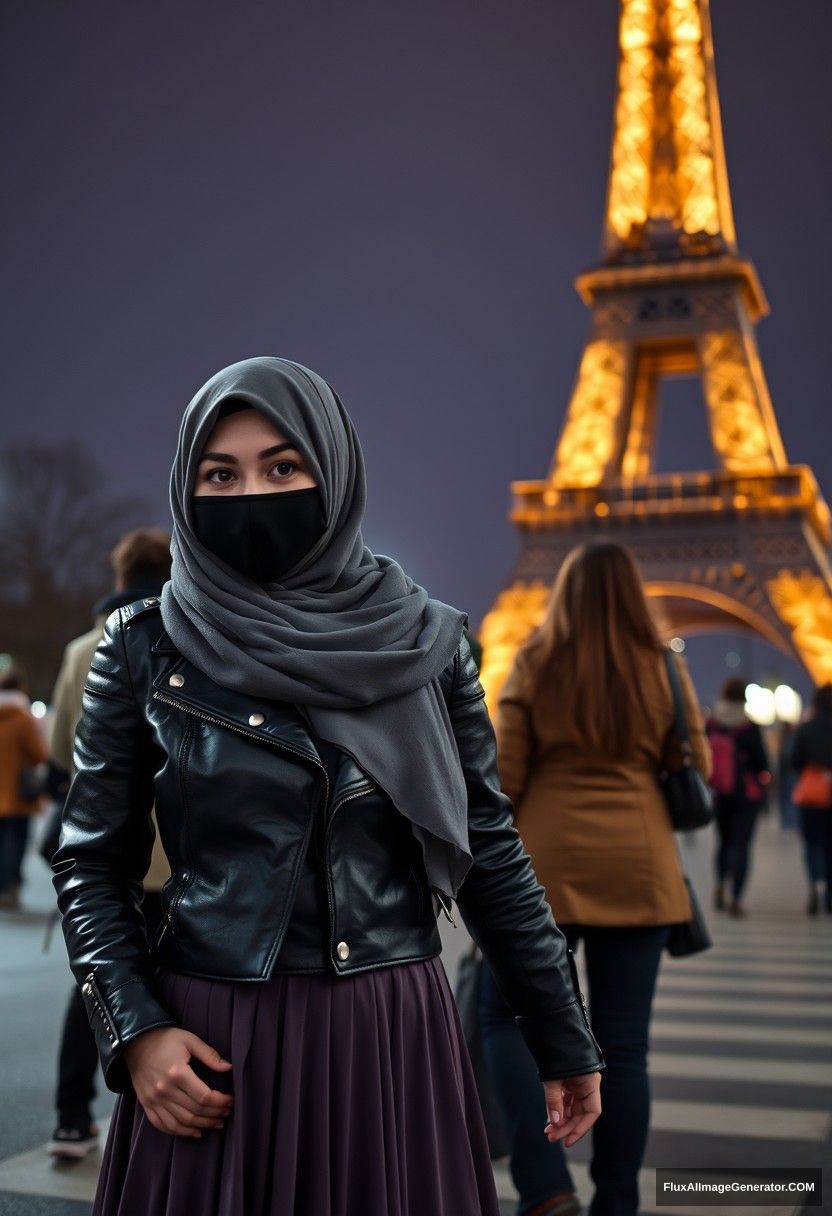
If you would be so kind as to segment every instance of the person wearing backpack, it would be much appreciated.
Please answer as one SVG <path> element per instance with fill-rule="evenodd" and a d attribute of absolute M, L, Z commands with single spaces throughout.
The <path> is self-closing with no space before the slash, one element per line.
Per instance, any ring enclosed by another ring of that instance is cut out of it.
<path fill-rule="evenodd" d="M 741 900 L 747 879 L 752 838 L 758 814 L 765 801 L 767 787 L 771 779 L 768 759 L 760 727 L 748 718 L 745 709 L 745 681 L 737 676 L 726 681 L 706 727 L 712 755 L 711 785 L 715 795 L 715 817 L 717 833 L 715 908 L 737 917 L 746 915 Z"/>

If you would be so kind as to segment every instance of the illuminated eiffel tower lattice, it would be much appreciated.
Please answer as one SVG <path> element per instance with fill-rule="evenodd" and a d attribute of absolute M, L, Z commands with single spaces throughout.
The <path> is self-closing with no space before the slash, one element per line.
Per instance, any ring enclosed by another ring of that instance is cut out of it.
<path fill-rule="evenodd" d="M 556 571 L 570 547 L 601 534 L 632 546 L 668 633 L 740 629 L 759 635 L 802 662 L 816 683 L 832 681 L 832 581 L 828 557 L 830 515 L 810 469 L 787 461 L 752 328 L 768 307 L 754 268 L 737 250 L 723 146 L 707 0 L 622 0 L 620 9 L 618 83 L 601 264 L 576 279 L 577 290 L 592 312 L 591 327 L 560 436 L 545 480 L 514 482 L 511 517 L 521 536 L 519 558 L 478 631 L 484 650 L 482 677 L 491 706 L 518 645 L 541 617 Z M 662 475 L 654 472 L 659 390 L 664 377 L 698 375 L 715 455 L 715 470 Z"/>

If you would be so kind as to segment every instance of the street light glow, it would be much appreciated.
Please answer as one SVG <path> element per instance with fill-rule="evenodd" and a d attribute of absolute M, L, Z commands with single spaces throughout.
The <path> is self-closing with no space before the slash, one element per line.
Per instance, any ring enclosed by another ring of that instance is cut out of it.
<path fill-rule="evenodd" d="M 781 684 L 774 691 L 774 703 L 776 716 L 779 721 L 794 724 L 799 723 L 802 714 L 803 702 L 799 693 L 789 685 Z"/>
<path fill-rule="evenodd" d="M 745 712 L 751 720 L 761 726 L 771 725 L 776 721 L 775 698 L 774 692 L 755 683 L 750 683 L 746 688 Z"/>

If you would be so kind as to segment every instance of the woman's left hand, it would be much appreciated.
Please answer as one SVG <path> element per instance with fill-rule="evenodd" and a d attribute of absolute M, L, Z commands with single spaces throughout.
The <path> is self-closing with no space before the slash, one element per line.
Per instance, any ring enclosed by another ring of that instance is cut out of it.
<path fill-rule="evenodd" d="M 551 1144 L 563 1139 L 565 1147 L 570 1147 L 583 1137 L 600 1115 L 602 1110 L 600 1092 L 601 1076 L 600 1071 L 562 1079 L 543 1082 L 549 1120 L 545 1126 L 545 1134 Z"/>

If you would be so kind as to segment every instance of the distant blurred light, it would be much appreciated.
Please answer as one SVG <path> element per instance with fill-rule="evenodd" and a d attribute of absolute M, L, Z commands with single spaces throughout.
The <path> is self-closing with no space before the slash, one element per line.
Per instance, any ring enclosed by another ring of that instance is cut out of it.
<path fill-rule="evenodd" d="M 775 702 L 775 695 L 773 691 L 753 683 L 746 686 L 745 695 L 746 693 L 745 709 L 746 713 L 751 720 L 761 726 L 772 725 L 776 719 Z"/>
<path fill-rule="evenodd" d="M 31 707 L 31 712 L 35 718 L 41 718 L 45 716 L 47 712 L 47 706 L 43 701 L 37 700 L 32 702 Z"/>
<path fill-rule="evenodd" d="M 7 653 L 0 653 L 0 671 L 7 670 L 12 667 L 12 656 Z"/>
<path fill-rule="evenodd" d="M 774 691 L 774 703 L 776 716 L 779 721 L 795 724 L 799 722 L 802 714 L 803 702 L 799 693 L 789 685 L 781 684 Z"/>
<path fill-rule="evenodd" d="M 737 668 L 741 662 L 741 657 L 736 651 L 731 651 L 726 654 L 725 663 L 730 668 Z"/>
<path fill-rule="evenodd" d="M 681 654 L 685 651 L 686 644 L 683 638 L 679 637 L 673 637 L 670 642 L 670 647 L 673 652 Z"/>

